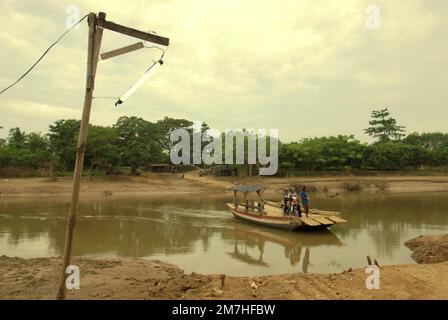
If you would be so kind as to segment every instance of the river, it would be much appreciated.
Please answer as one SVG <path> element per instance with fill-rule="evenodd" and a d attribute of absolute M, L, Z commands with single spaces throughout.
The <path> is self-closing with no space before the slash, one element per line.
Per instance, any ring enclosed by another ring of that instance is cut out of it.
<path fill-rule="evenodd" d="M 101 200 L 82 200 L 80 207 L 80 212 L 75 236 L 74 255 L 89 257 L 136 257 L 162 260 L 175 264 L 187 272 L 208 273 L 223 273 L 231 275 L 249 276 L 298 272 L 339 272 L 350 267 L 354 268 L 366 265 L 366 255 L 370 255 L 383 265 L 413 263 L 410 251 L 402 244 L 407 240 L 423 234 L 439 234 L 448 232 L 448 193 L 416 193 L 412 194 L 360 194 L 346 195 L 334 198 L 312 197 L 312 207 L 342 212 L 342 216 L 348 223 L 336 225 L 324 232 L 291 232 L 252 225 L 234 218 L 225 208 L 225 204 L 231 197 L 194 195 L 175 198 L 168 196 L 161 198 L 130 197 L 125 199 L 106 197 Z M 55 198 L 19 199 L 4 199 L 0 200 L 0 255 L 24 257 L 45 257 L 61 255 L 63 251 L 68 201 Z"/>

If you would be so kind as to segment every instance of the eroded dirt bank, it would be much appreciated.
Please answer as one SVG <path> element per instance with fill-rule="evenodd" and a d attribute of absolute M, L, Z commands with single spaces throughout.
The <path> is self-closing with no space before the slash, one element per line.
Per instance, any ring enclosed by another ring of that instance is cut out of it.
<path fill-rule="evenodd" d="M 221 275 L 185 274 L 176 267 L 162 262 L 139 259 L 100 260 L 99 259 L 74 259 L 72 263 L 80 268 L 81 277 L 79 290 L 68 291 L 67 299 L 448 299 L 448 277 L 440 276 L 448 273 L 448 262 L 433 264 L 388 266 L 381 267 L 381 286 L 379 290 L 367 290 L 365 284 L 367 275 L 364 269 L 356 269 L 350 272 L 334 274 L 293 274 L 256 277 L 225 277 L 224 287 L 221 288 Z M 2 256 L 0 260 L 0 299 L 54 299 L 61 258 L 45 258 L 25 259 Z"/>
<path fill-rule="evenodd" d="M 411 256 L 417 263 L 436 263 L 441 262 L 448 261 L 448 235 L 434 235 L 430 236 L 420 236 L 416 238 L 406 241 L 405 245 L 414 252 Z"/>

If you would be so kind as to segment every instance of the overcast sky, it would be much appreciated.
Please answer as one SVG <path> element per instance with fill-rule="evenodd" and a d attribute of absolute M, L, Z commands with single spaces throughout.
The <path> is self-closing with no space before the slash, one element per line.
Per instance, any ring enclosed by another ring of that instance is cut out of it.
<path fill-rule="evenodd" d="M 261 0 L 174 0 L 122 1 L 0 0 L 0 88 L 5 87 L 21 75 L 66 28 L 66 8 L 70 5 L 78 6 L 82 16 L 90 12 L 105 11 L 109 20 L 145 31 L 154 31 L 171 39 L 164 66 L 134 95 L 120 107 L 114 107 L 115 100 L 95 99 L 90 120 L 94 124 L 111 125 L 122 115 L 134 115 L 154 122 L 166 116 L 207 122 L 212 127 L 222 130 L 228 128 L 278 128 L 280 139 L 286 141 L 309 136 L 352 134 L 364 141 L 369 141 L 362 130 L 367 127 L 370 111 L 387 106 L 402 125 L 407 126 L 408 131 L 448 131 L 448 0 L 396 0 L 392 1 L 318 0 L 265 1 Z M 9 128 L 19 126 L 27 132 L 35 131 L 46 132 L 50 123 L 63 118 L 80 118 L 83 103 L 86 67 L 87 23 L 83 22 L 80 28 L 69 33 L 24 80 L 0 96 L 0 137 L 6 137 Z M 142 75 L 159 53 L 153 49 L 142 50 L 99 63 L 95 96 L 118 97 Z M 102 52 L 140 41 L 105 30 L 103 38 Z M 380 30 L 369 30 L 366 26 L 368 4 L 376 5 L 380 10 Z"/>

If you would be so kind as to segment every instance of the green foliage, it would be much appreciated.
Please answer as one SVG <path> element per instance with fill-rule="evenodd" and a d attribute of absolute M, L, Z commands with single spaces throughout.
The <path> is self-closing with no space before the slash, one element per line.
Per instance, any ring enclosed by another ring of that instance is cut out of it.
<path fill-rule="evenodd" d="M 156 125 L 159 129 L 162 136 L 160 143 L 164 151 L 167 152 L 173 147 L 175 143 L 170 142 L 170 135 L 173 130 L 182 128 L 191 130 L 191 126 L 193 125 L 193 122 L 188 120 L 182 119 L 175 119 L 167 117 L 163 117 L 165 119 L 157 121 Z"/>
<path fill-rule="evenodd" d="M 31 133 L 26 136 L 24 149 L 28 149 L 32 154 L 31 161 L 33 162 L 29 165 L 34 168 L 44 167 L 48 167 L 51 160 L 51 156 L 49 148 L 49 142 L 47 137 L 43 136 L 39 133 Z"/>
<path fill-rule="evenodd" d="M 444 146 L 444 147 L 439 148 L 431 152 L 430 160 L 430 164 L 436 166 L 445 166 L 446 169 L 448 166 L 448 146 Z"/>
<path fill-rule="evenodd" d="M 404 126 L 397 125 L 396 119 L 392 118 L 387 108 L 376 111 L 376 110 L 372 111 L 371 118 L 373 118 L 369 121 L 370 127 L 364 130 L 367 134 L 375 138 L 379 142 L 388 142 L 394 140 L 400 140 L 404 136 L 405 128 Z"/>
<path fill-rule="evenodd" d="M 184 119 L 172 119 L 166 117 L 155 124 L 136 117 L 121 117 L 113 127 L 104 127 L 91 125 L 88 132 L 84 164 L 92 174 L 93 170 L 107 174 L 115 172 L 114 168 L 123 165 L 130 166 L 134 175 L 142 167 L 151 162 L 167 162 L 170 146 L 169 135 L 172 130 L 180 127 L 185 128 L 191 127 L 192 122 Z M 80 120 L 62 119 L 49 126 L 49 133 L 44 136 L 38 133 L 25 134 L 18 128 L 11 129 L 7 139 L 0 141 L 0 167 L 23 167 L 38 168 L 54 166 L 55 170 L 69 171 L 73 170 L 76 157 L 76 148 L 80 125 Z M 205 126 L 204 130 L 209 127 Z"/>
<path fill-rule="evenodd" d="M 351 136 L 338 135 L 340 136 L 335 136 L 315 138 L 307 138 L 303 139 L 299 142 L 294 142 L 287 144 L 282 144 L 280 148 L 280 157 L 279 161 L 281 165 L 287 165 L 287 167 L 305 168 L 307 170 L 319 170 L 333 168 L 342 169 L 345 167 L 356 167 L 360 165 L 365 146 Z"/>
<path fill-rule="evenodd" d="M 24 146 L 26 138 L 26 134 L 20 130 L 21 129 L 17 127 L 15 128 L 10 129 L 7 141 L 8 145 L 12 146 L 10 147 L 20 148 Z"/>
<path fill-rule="evenodd" d="M 391 118 L 387 109 L 372 112 L 371 128 L 365 130 L 379 141 L 372 144 L 365 144 L 355 139 L 353 135 L 347 135 L 307 138 L 292 142 L 279 144 L 279 166 L 284 171 L 309 171 L 328 170 L 349 171 L 353 169 L 367 170 L 401 170 L 409 168 L 419 169 L 428 166 L 444 167 L 448 172 L 448 133 L 413 133 L 402 139 L 404 127 L 398 126 L 395 119 Z M 106 174 L 117 172 L 120 166 L 129 166 L 133 174 L 150 163 L 164 162 L 169 163 L 169 151 L 173 145 L 169 138 L 171 131 L 178 128 L 185 128 L 193 135 L 193 123 L 185 119 L 174 119 L 166 117 L 155 123 L 136 117 L 120 117 L 113 127 L 107 127 L 91 125 L 88 132 L 85 159 L 85 166 L 91 173 Z M 49 132 L 46 136 L 39 133 L 26 134 L 18 128 L 11 128 L 7 139 L 0 139 L 0 168 L 11 167 L 36 169 L 53 167 L 66 171 L 73 170 L 76 154 L 76 146 L 80 124 L 78 120 L 69 119 L 57 121 L 49 127 Z M 247 164 L 248 148 L 248 132 L 245 132 L 244 159 Z M 202 134 L 210 127 L 204 123 L 200 129 Z M 233 155 L 236 160 L 236 140 L 233 140 Z M 225 154 L 225 140 L 223 135 L 222 149 L 223 159 Z M 202 149 L 209 143 L 202 141 Z"/>
<path fill-rule="evenodd" d="M 119 145 L 121 153 L 122 164 L 130 166 L 133 174 L 137 173 L 139 167 L 146 165 L 151 162 L 157 162 L 166 160 L 167 155 L 163 154 L 163 144 L 161 143 L 164 137 L 161 131 L 156 124 L 152 123 L 141 118 L 124 116 L 119 118 L 114 126 L 118 134 Z"/>
<path fill-rule="evenodd" d="M 413 133 L 408 136 L 402 141 L 409 144 L 416 145 L 420 146 L 428 150 L 432 151 L 445 148 L 448 148 L 448 133 L 433 132 L 435 133 L 423 133 L 421 134 L 417 133 Z"/>
<path fill-rule="evenodd" d="M 6 145 L 0 149 L 0 167 L 15 166 L 32 166 L 33 164 L 31 160 L 33 155 L 29 149 L 22 148 L 18 148 L 10 145 Z"/>
<path fill-rule="evenodd" d="M 90 172 L 94 167 L 100 170 L 104 173 L 112 173 L 115 166 L 119 165 L 121 159 L 120 154 L 120 149 L 118 145 L 118 131 L 114 128 L 110 127 L 90 126 L 88 131 L 86 151 L 85 155 L 87 164 L 90 165 Z"/>
<path fill-rule="evenodd" d="M 374 144 L 367 147 L 363 156 L 364 162 L 364 167 L 370 169 L 393 170 L 403 169 L 410 166 L 417 167 L 422 165 L 428 163 L 429 155 L 428 151 L 419 146 L 411 145 L 403 143 L 387 142 L 386 143 Z"/>
<path fill-rule="evenodd" d="M 56 163 L 58 168 L 64 170 L 71 170 L 73 169 L 76 157 L 76 149 L 77 141 L 80 125 L 80 120 L 69 119 L 67 120 L 57 120 L 54 124 L 49 126 L 49 132 L 48 136 L 50 144 L 49 147 L 53 157 L 53 162 Z"/>
<path fill-rule="evenodd" d="M 0 146 L 0 167 L 23 167 L 36 168 L 47 166 L 50 158 L 50 154 L 48 148 L 48 142 L 46 138 L 37 133 L 32 133 L 27 135 L 18 128 L 14 128 L 10 130 L 9 137 L 4 145 Z"/>

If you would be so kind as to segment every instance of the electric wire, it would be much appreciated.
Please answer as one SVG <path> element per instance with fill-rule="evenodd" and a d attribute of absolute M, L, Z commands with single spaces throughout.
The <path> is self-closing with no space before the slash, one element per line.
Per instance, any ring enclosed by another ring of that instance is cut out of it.
<path fill-rule="evenodd" d="M 32 69 L 37 65 L 50 50 L 53 46 L 54 46 L 68 33 L 75 27 L 79 24 L 86 18 L 89 16 L 87 15 L 83 17 L 62 34 L 55 42 L 51 44 L 39 58 L 27 71 L 14 82 L 10 85 L 0 91 L 0 94 L 2 94 L 9 89 L 15 85 L 20 81 L 26 76 L 27 76 Z"/>
<path fill-rule="evenodd" d="M 78 21 L 74 24 L 59 37 L 56 41 L 52 43 L 36 61 L 32 65 L 26 72 L 15 81 L 11 84 L 0 91 L 0 95 L 2 94 L 14 86 L 29 74 L 34 68 L 58 42 L 68 33 L 72 30 L 85 19 L 89 16 L 88 14 L 84 16 Z M 148 72 L 155 64 L 159 63 L 163 64 L 163 58 L 165 54 L 169 47 L 165 49 L 161 48 L 157 46 L 145 46 L 146 41 L 143 42 L 145 48 L 151 49 L 152 48 L 162 51 L 162 53 L 160 57 L 157 61 L 153 61 L 153 64 L 145 71 Z M 115 97 L 104 97 L 98 96 L 100 97 L 92 97 L 98 99 L 118 99 Z M 158 34 L 154 31 L 151 31 L 151 33 Z"/>

